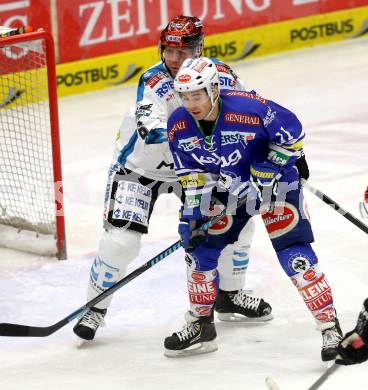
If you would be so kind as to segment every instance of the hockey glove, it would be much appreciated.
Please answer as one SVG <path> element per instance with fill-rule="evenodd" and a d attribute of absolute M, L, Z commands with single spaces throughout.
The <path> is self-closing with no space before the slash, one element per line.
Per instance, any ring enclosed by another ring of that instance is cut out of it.
<path fill-rule="evenodd" d="M 298 171 L 298 172 L 300 179 L 303 179 L 308 180 L 309 176 L 310 176 L 309 169 L 305 156 L 304 152 L 302 150 L 301 152 L 301 156 L 296 160 L 295 165 Z"/>
<path fill-rule="evenodd" d="M 198 246 L 204 244 L 208 239 L 208 232 L 200 229 L 196 229 L 197 221 L 181 221 L 179 224 L 178 231 L 181 237 L 182 245 L 185 249 L 193 249 Z"/>
<path fill-rule="evenodd" d="M 178 229 L 178 232 L 181 237 L 182 245 L 185 249 L 193 249 L 198 246 L 204 244 L 208 239 L 208 230 L 204 230 L 200 228 L 208 219 L 201 214 L 199 209 L 195 208 L 191 209 L 191 215 L 188 214 L 186 209 L 182 207 L 180 211 L 180 221 Z"/>
<path fill-rule="evenodd" d="M 355 329 L 347 333 L 340 343 L 338 349 L 340 355 L 336 359 L 337 364 L 345 365 L 349 365 L 361 363 L 368 360 L 368 299 L 366 299 L 363 305 L 363 307 L 359 315 Z"/>
<path fill-rule="evenodd" d="M 338 348 L 338 355 L 336 359 L 336 364 L 343 365 L 350 365 L 357 364 L 365 362 L 368 358 L 368 348 L 362 341 L 358 334 L 353 330 L 345 335 Z"/>
<path fill-rule="evenodd" d="M 277 186 L 278 182 L 282 175 L 282 167 L 273 163 L 268 160 L 263 161 L 265 162 L 257 162 L 253 163 L 250 167 L 251 181 L 261 196 L 264 188 L 268 188 L 268 191 L 272 191 L 272 194 L 277 195 Z"/>

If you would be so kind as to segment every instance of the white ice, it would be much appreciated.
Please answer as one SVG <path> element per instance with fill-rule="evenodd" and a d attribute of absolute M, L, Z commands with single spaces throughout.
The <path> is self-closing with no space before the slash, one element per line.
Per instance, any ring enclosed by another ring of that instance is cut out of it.
<path fill-rule="evenodd" d="M 118 291 L 108 312 L 106 327 L 100 330 L 95 341 L 80 348 L 70 324 L 47 338 L 2 338 L 0 360 L 0 390 L 63 389 L 140 389 L 144 390 L 173 389 L 265 389 L 265 377 L 270 376 L 285 390 L 307 390 L 327 368 L 320 361 L 321 336 L 297 292 L 280 267 L 261 223 L 258 219 L 257 231 L 252 250 L 252 261 L 248 272 L 247 287 L 272 303 L 275 319 L 268 324 L 248 325 L 216 322 L 219 350 L 211 354 L 179 359 L 169 359 L 163 356 L 163 339 L 181 326 L 188 303 L 186 292 L 185 268 L 181 249 Z M 3 249 L 0 253 L 0 322 L 12 322 L 29 325 L 48 326 L 60 320 L 84 304 L 90 264 L 99 240 L 106 171 L 112 155 L 114 134 L 125 112 L 135 99 L 135 87 L 120 87 L 113 89 L 60 99 L 61 135 L 65 192 L 68 250 L 69 260 L 61 262 Z M 367 151 L 368 145 L 368 40 L 364 38 L 232 64 L 238 74 L 260 93 L 295 111 L 304 124 L 307 135 L 305 148 L 311 171 L 310 182 L 354 214 L 358 215 L 358 204 L 368 183 Z M 320 264 L 332 286 L 337 310 L 344 332 L 352 329 L 364 298 L 368 296 L 368 236 L 312 195 L 307 195 L 316 240 L 314 247 L 320 259 Z M 146 236 L 141 254 L 130 266 L 131 271 L 177 240 L 176 223 L 178 202 L 171 196 L 161 197 L 156 207 L 152 221 L 150 234 Z M 352 389 L 368 390 L 368 364 L 351 367 L 342 367 L 321 386 L 322 390 Z"/>

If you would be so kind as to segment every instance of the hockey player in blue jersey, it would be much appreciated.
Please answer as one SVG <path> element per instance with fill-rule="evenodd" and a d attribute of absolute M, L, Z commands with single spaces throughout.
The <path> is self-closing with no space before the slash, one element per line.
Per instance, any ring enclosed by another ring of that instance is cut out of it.
<path fill-rule="evenodd" d="M 214 63 L 209 58 L 187 59 L 177 73 L 174 83 L 175 90 L 181 94 L 183 106 L 175 110 L 168 120 L 168 133 L 169 143 L 174 159 L 176 172 L 183 185 L 186 197 L 181 213 L 179 231 L 190 267 L 187 273 L 190 310 L 186 315 L 186 324 L 184 328 L 165 339 L 165 355 L 170 356 L 209 352 L 217 349 L 215 342 L 216 332 L 213 320 L 213 306 L 217 298 L 218 284 L 218 274 L 217 270 L 219 255 L 224 246 L 237 240 L 240 226 L 254 214 L 261 214 L 274 249 L 283 269 L 297 289 L 314 318 L 323 340 L 321 355 L 323 361 L 333 360 L 337 353 L 337 347 L 341 338 L 341 332 L 335 310 L 330 285 L 318 265 L 318 259 L 311 246 L 314 239 L 309 221 L 303 207 L 303 194 L 300 182 L 300 176 L 295 164 L 302 153 L 304 131 L 297 117 L 289 110 L 256 94 L 240 91 L 218 89 L 219 79 Z M 226 205 L 234 211 L 228 217 L 233 221 L 227 231 L 219 235 L 197 229 L 210 217 L 214 202 Z M 243 200 L 238 208 L 234 207 L 239 198 Z"/>
<path fill-rule="evenodd" d="M 198 57 L 202 54 L 204 34 L 202 22 L 196 17 L 179 15 L 172 19 L 160 35 L 159 48 L 162 60 L 143 72 L 138 85 L 136 106 L 125 117 L 116 137 L 116 146 L 113 161 L 109 170 L 105 201 L 104 227 L 97 255 L 92 262 L 87 292 L 88 301 L 92 299 L 111 286 L 124 276 L 128 265 L 139 253 L 142 236 L 148 233 L 150 218 L 159 195 L 173 192 L 180 198 L 182 194 L 182 187 L 178 182 L 167 140 L 167 118 L 181 103 L 179 96 L 173 89 L 174 77 L 184 60 L 193 56 Z M 271 319 L 271 306 L 261 298 L 246 294 L 243 289 L 248 261 L 248 253 L 254 230 L 251 220 L 241 232 L 242 243 L 227 246 L 222 253 L 224 260 L 220 272 L 221 278 L 219 298 L 216 306 L 220 319 L 244 321 L 253 320 L 261 321 Z M 112 298 L 110 296 L 86 312 L 79 320 L 73 329 L 75 334 L 82 339 L 92 340 L 95 336 L 97 329 L 104 324 L 104 319 Z M 214 59 L 220 75 L 221 85 L 231 89 L 246 89 L 244 82 L 236 76 L 230 67 L 218 60 Z M 226 230 L 226 223 L 217 226 L 217 231 Z"/>

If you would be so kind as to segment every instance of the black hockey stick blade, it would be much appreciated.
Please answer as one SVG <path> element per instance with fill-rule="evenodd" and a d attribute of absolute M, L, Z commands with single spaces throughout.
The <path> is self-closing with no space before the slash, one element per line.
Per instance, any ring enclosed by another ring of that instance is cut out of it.
<path fill-rule="evenodd" d="M 7 323 L 0 323 L 0 336 L 23 337 L 43 337 L 48 336 L 55 332 L 59 329 L 65 324 L 60 325 L 59 327 L 59 323 L 46 327 L 36 327 L 24 325 Z"/>

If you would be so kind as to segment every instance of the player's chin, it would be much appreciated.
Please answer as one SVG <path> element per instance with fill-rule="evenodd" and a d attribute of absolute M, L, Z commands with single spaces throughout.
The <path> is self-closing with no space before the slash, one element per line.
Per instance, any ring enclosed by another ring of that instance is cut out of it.
<path fill-rule="evenodd" d="M 193 117 L 194 118 L 197 120 L 202 120 L 204 117 L 205 116 L 201 113 L 195 113 L 191 112 L 191 114 Z"/>

